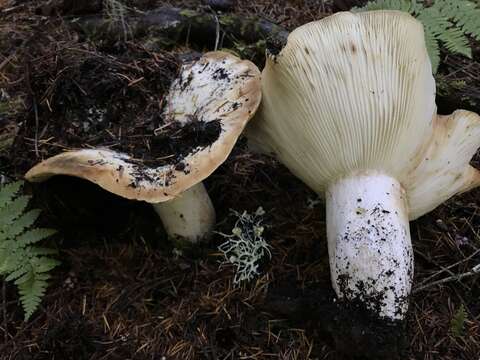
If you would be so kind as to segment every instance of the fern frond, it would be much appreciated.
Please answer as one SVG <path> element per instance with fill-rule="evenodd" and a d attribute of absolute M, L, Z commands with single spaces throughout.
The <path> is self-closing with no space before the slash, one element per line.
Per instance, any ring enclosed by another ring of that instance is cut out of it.
<path fill-rule="evenodd" d="M 44 273 L 48 272 L 60 264 L 60 262 L 54 259 L 47 257 L 35 257 L 37 258 L 33 258 L 32 263 L 33 268 L 35 269 L 35 273 L 38 274 Z"/>
<path fill-rule="evenodd" d="M 425 28 L 425 41 L 427 49 L 431 63 L 433 73 L 436 73 L 439 65 L 440 63 L 440 52 L 439 48 L 438 41 L 435 37 L 435 35 L 427 28 Z"/>
<path fill-rule="evenodd" d="M 1 229 L 9 225 L 23 213 L 26 208 L 31 197 L 29 196 L 20 196 L 15 199 L 11 201 L 8 205 L 1 209 L 0 210 L 0 229 Z"/>
<path fill-rule="evenodd" d="M 32 257 L 35 257 L 49 255 L 53 255 L 58 254 L 58 251 L 54 249 L 41 247 L 34 247 L 30 249 L 30 253 Z"/>
<path fill-rule="evenodd" d="M 417 17 L 424 9 L 423 2 L 420 0 L 412 0 L 410 7 L 409 13 L 414 16 Z"/>
<path fill-rule="evenodd" d="M 456 28 L 451 28 L 440 34 L 439 33 L 438 38 L 445 46 L 450 52 L 455 53 L 461 54 L 469 58 L 473 57 L 472 56 L 471 50 L 469 46 L 469 43 L 467 38 L 460 29 Z"/>
<path fill-rule="evenodd" d="M 15 285 L 19 286 L 24 283 L 28 282 L 32 280 L 34 274 L 32 269 L 28 269 L 30 270 L 23 275 L 15 280 L 14 283 Z"/>
<path fill-rule="evenodd" d="M 398 10 L 408 12 L 414 16 L 423 23 L 425 31 L 425 36 L 426 44 L 432 65 L 432 69 L 435 74 L 439 64 L 440 59 L 439 42 L 450 52 L 460 54 L 470 58 L 472 57 L 471 50 L 468 39 L 465 35 L 469 35 L 480 41 L 480 9 L 471 0 L 437 0 L 433 1 L 431 6 L 425 7 L 424 3 L 420 0 L 377 0 L 368 2 L 364 7 L 354 9 L 357 11 L 378 10 L 382 9 L 389 10 Z"/>
<path fill-rule="evenodd" d="M 32 273 L 28 279 L 22 283 L 18 284 L 18 288 L 20 296 L 20 300 L 25 313 L 25 320 L 28 320 L 40 304 L 41 300 L 45 293 L 46 289 L 48 285 L 47 281 L 49 278 L 48 274 L 41 274 L 37 275 Z"/>
<path fill-rule="evenodd" d="M 33 225 L 38 218 L 41 212 L 39 209 L 34 209 L 25 213 L 18 218 L 13 225 L 3 230 L 5 238 L 12 239 L 21 234 L 26 229 Z"/>
<path fill-rule="evenodd" d="M 5 248 L 5 251 L 2 251 L 2 258 L 0 262 L 0 275 L 8 274 L 16 270 L 23 265 L 24 261 L 24 252 L 20 249 L 13 247 L 15 246 L 12 246 Z"/>
<path fill-rule="evenodd" d="M 30 269 L 27 268 L 23 266 L 20 266 L 16 271 L 10 272 L 10 273 L 5 279 L 5 281 L 12 281 L 16 280 L 20 278 L 29 272 Z"/>
<path fill-rule="evenodd" d="M 52 229 L 36 228 L 27 231 L 17 237 L 17 243 L 19 247 L 24 247 L 30 244 L 33 244 L 38 242 L 46 238 L 51 236 L 56 233 L 56 231 Z"/>
<path fill-rule="evenodd" d="M 432 33 L 437 37 L 453 25 L 448 21 L 448 18 L 442 15 L 438 8 L 433 6 L 428 8 L 425 8 L 418 14 L 417 19 L 421 21 L 424 27 L 429 29 L 431 33 Z"/>
<path fill-rule="evenodd" d="M 6 276 L 4 281 L 12 281 L 18 288 L 20 296 L 20 301 L 24 310 L 26 321 L 31 316 L 40 303 L 47 287 L 48 272 L 58 265 L 58 261 L 49 256 L 56 253 L 55 250 L 34 246 L 34 244 L 54 234 L 56 230 L 48 229 L 32 228 L 40 213 L 39 209 L 25 212 L 31 197 L 18 194 L 23 182 L 16 182 L 0 188 L 0 275 Z"/>
<path fill-rule="evenodd" d="M 13 182 L 5 185 L 2 187 L 2 191 L 0 191 L 0 209 L 4 207 L 5 205 L 11 201 L 20 190 L 23 184 L 21 181 L 16 181 L 18 182 Z"/>
<path fill-rule="evenodd" d="M 441 13 L 446 17 L 453 19 L 455 25 L 461 29 L 463 33 L 467 34 L 480 41 L 480 10 L 473 2 L 466 0 L 442 0 L 435 2 L 434 6 L 438 7 Z"/>

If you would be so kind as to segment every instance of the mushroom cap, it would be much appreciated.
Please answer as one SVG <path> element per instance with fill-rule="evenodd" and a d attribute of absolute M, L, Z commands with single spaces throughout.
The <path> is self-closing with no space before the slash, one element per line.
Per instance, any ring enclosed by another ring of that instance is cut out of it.
<path fill-rule="evenodd" d="M 343 12 L 300 27 L 291 33 L 284 49 L 276 56 L 270 56 L 262 73 L 263 100 L 259 110 L 246 131 L 252 148 L 275 156 L 317 193 L 323 195 L 328 186 L 345 177 L 359 175 L 366 171 L 380 172 L 397 179 L 406 191 L 409 208 L 409 219 L 414 219 L 430 211 L 452 196 L 480 185 L 480 171 L 468 164 L 480 144 L 480 118 L 476 113 L 460 110 L 448 116 L 436 115 L 435 84 L 425 44 L 422 24 L 406 13 L 394 11 L 373 11 L 360 13 Z"/>
<path fill-rule="evenodd" d="M 229 53 L 218 51 L 204 54 L 199 60 L 182 65 L 180 76 L 171 84 L 164 115 L 169 124 L 174 123 L 181 127 L 194 123 L 213 133 L 213 140 L 209 144 L 194 146 L 183 156 L 175 156 L 173 162 L 153 169 L 128 155 L 107 149 L 86 149 L 65 152 L 45 160 L 30 169 L 25 176 L 27 180 L 34 182 L 43 181 L 54 175 L 69 175 L 86 179 L 113 193 L 129 199 L 142 200 L 152 203 L 168 201 L 207 177 L 226 160 L 247 122 L 254 114 L 261 100 L 260 75 L 258 68 L 250 61 L 242 60 Z"/>
<path fill-rule="evenodd" d="M 435 112 L 435 84 L 428 55 L 426 50 L 422 24 L 407 13 L 396 11 L 374 11 L 358 13 L 341 12 L 320 20 L 299 27 L 290 34 L 286 45 L 277 56 L 268 56 L 266 66 L 262 73 L 262 86 L 263 100 L 256 117 L 249 125 L 247 135 L 254 146 L 265 152 L 271 152 L 297 176 L 318 193 L 323 193 L 329 184 L 340 178 L 369 169 L 386 173 L 402 182 L 418 161 L 418 154 L 425 146 L 425 139 L 429 137 Z"/>
<path fill-rule="evenodd" d="M 480 185 L 480 171 L 470 165 L 470 161 L 480 146 L 480 116 L 473 112 L 462 110 L 458 110 L 450 115 L 439 115 L 434 119 L 432 135 L 429 140 L 427 149 L 422 154 L 421 160 L 411 172 L 403 184 L 407 194 L 409 205 L 409 219 L 413 220 L 430 211 L 454 195 L 467 191 Z"/>

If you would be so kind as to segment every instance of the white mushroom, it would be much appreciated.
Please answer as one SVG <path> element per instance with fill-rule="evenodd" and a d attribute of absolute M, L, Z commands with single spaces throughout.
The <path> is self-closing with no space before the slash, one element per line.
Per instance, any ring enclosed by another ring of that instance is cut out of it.
<path fill-rule="evenodd" d="M 43 181 L 55 175 L 69 175 L 86 179 L 113 193 L 129 199 L 140 200 L 152 203 L 160 217 L 169 236 L 178 240 L 196 242 L 208 236 L 215 222 L 215 212 L 210 199 L 201 181 L 207 177 L 226 160 L 248 120 L 253 116 L 261 100 L 260 81 L 260 74 L 257 67 L 252 63 L 238 58 L 226 52 L 209 52 L 197 61 L 183 65 L 179 78 L 172 83 L 167 99 L 167 105 L 164 115 L 168 126 L 174 124 L 179 128 L 194 125 L 199 127 L 201 132 L 209 132 L 207 143 L 201 142 L 182 154 L 173 154 L 171 161 L 160 167 L 152 168 L 126 154 L 106 149 L 86 149 L 66 152 L 43 161 L 28 171 L 26 179 L 33 182 Z"/>
<path fill-rule="evenodd" d="M 453 195 L 480 185 L 480 173 L 468 164 L 480 143 L 480 120 L 477 114 L 460 110 L 449 116 L 437 116 L 435 102 L 435 84 L 425 45 L 422 25 L 408 14 L 394 11 L 377 11 L 360 13 L 340 13 L 300 27 L 291 33 L 285 46 L 277 56 L 269 56 L 262 74 L 262 104 L 257 115 L 246 130 L 249 140 L 255 148 L 273 154 L 307 185 L 326 198 L 327 210 L 327 232 L 332 282 L 337 295 L 345 304 L 360 303 L 375 317 L 394 321 L 403 319 L 407 310 L 413 275 L 413 255 L 408 222 L 431 210 Z"/>

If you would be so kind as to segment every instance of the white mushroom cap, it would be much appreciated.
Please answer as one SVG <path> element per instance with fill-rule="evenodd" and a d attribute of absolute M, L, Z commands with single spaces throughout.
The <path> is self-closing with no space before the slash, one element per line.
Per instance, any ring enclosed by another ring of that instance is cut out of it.
<path fill-rule="evenodd" d="M 190 122 L 201 121 L 208 124 L 214 121 L 219 123 L 218 136 L 210 145 L 194 147 L 186 156 L 166 165 L 155 168 L 150 168 L 126 154 L 106 149 L 89 149 L 66 152 L 45 160 L 31 169 L 26 175 L 27 180 L 34 182 L 43 181 L 54 175 L 69 175 L 86 179 L 99 185 L 108 191 L 129 199 L 143 200 L 152 203 L 158 203 L 172 199 L 210 175 L 228 156 L 247 122 L 254 114 L 261 100 L 259 69 L 251 61 L 241 60 L 228 52 L 208 52 L 197 61 L 185 64 L 182 68 L 180 77 L 172 84 L 167 100 L 166 117 L 169 122 L 176 122 L 183 126 Z"/>
<path fill-rule="evenodd" d="M 409 203 L 409 216 L 411 220 L 415 219 L 433 209 L 455 194 L 462 193 L 480 185 L 480 171 L 468 164 L 480 145 L 480 116 L 472 112 L 462 110 L 458 110 L 448 116 L 437 116 L 433 124 L 433 134 L 430 138 L 429 145 L 417 167 L 411 172 L 404 184 L 407 191 Z"/>
<path fill-rule="evenodd" d="M 338 297 L 347 308 L 361 306 L 368 310 L 368 318 L 388 320 L 386 325 L 403 320 L 407 311 L 413 276 L 414 260 L 408 221 L 429 211 L 451 196 L 480 184 L 480 172 L 468 164 L 480 143 L 480 119 L 478 115 L 462 110 L 448 116 L 437 116 L 435 102 L 435 84 L 425 44 L 422 24 L 406 13 L 391 10 L 359 13 L 340 13 L 300 27 L 291 33 L 285 46 L 278 55 L 269 57 L 262 75 L 263 100 L 259 111 L 247 130 L 250 143 L 258 150 L 273 154 L 298 177 L 319 194 L 326 197 L 327 236 L 332 284 Z"/>
<path fill-rule="evenodd" d="M 297 28 L 290 34 L 287 44 L 278 55 L 268 57 L 262 76 L 263 100 L 257 115 L 247 128 L 247 134 L 252 145 L 263 152 L 272 153 L 296 175 L 319 194 L 323 194 L 328 185 L 346 176 L 367 170 L 379 171 L 397 179 L 407 191 L 411 213 L 409 218 L 415 218 L 429 211 L 455 193 L 468 189 L 479 184 L 479 172 L 466 166 L 480 144 L 477 115 L 463 111 L 446 118 L 437 118 L 435 102 L 435 84 L 427 52 L 421 23 L 406 13 L 395 11 L 373 11 L 360 13 L 342 12 Z M 444 138 L 447 127 L 455 136 Z M 460 143 L 463 150 L 459 153 L 457 149 Z"/>

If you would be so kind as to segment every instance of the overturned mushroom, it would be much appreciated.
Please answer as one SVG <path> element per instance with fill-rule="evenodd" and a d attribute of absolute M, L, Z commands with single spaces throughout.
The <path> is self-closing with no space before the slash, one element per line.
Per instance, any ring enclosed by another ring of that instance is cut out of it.
<path fill-rule="evenodd" d="M 190 242 L 196 242 L 208 236 L 215 222 L 215 212 L 210 199 L 201 181 L 210 175 L 227 158 L 248 120 L 252 117 L 258 106 L 261 98 L 259 72 L 254 64 L 224 52 L 211 52 L 206 54 L 197 61 L 185 64 L 182 68 L 180 75 L 172 84 L 167 99 L 164 115 L 165 123 L 157 133 L 166 128 L 172 129 L 164 140 L 175 144 L 165 146 L 172 151 L 161 166 L 151 167 L 129 155 L 106 149 L 97 148 L 65 152 L 43 161 L 28 171 L 26 179 L 33 182 L 43 181 L 55 175 L 69 175 L 86 179 L 113 193 L 129 199 L 142 200 L 151 203 L 160 217 L 169 236 L 179 240 L 184 239 Z"/>
<path fill-rule="evenodd" d="M 453 195 L 480 185 L 480 172 L 468 164 L 480 143 L 480 117 L 468 111 L 458 111 L 448 116 L 437 116 L 435 102 L 435 84 L 425 45 L 422 25 L 408 14 L 394 11 L 375 11 L 356 14 L 345 12 L 300 27 L 290 34 L 287 44 L 277 56 L 269 55 L 262 76 L 262 104 L 257 115 L 247 128 L 247 135 L 252 145 L 261 151 L 273 154 L 297 176 L 318 193 L 326 197 L 328 245 L 333 286 L 338 297 L 347 308 L 361 306 L 372 317 L 396 324 L 405 317 L 413 276 L 413 255 L 408 222 L 428 212 Z"/>

